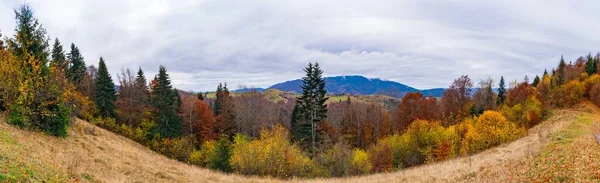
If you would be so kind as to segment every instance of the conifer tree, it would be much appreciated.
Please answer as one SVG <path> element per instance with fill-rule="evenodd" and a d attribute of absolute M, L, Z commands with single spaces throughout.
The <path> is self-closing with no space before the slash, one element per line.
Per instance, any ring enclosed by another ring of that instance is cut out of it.
<path fill-rule="evenodd" d="M 115 89 L 115 85 L 109 73 L 106 65 L 104 60 L 101 56 L 100 58 L 98 70 L 98 74 L 95 80 L 95 95 L 96 103 L 98 110 L 100 116 L 114 118 L 116 115 L 115 110 L 115 106 L 114 102 L 116 101 Z"/>
<path fill-rule="evenodd" d="M 532 86 L 537 87 L 537 85 L 538 85 L 540 81 L 540 77 L 536 75 L 536 76 L 533 81 Z"/>
<path fill-rule="evenodd" d="M 543 78 L 544 77 L 548 75 L 547 69 L 545 69 L 543 74 Z"/>
<path fill-rule="evenodd" d="M 565 81 L 565 72 L 566 64 L 562 55 L 561 56 L 561 57 L 558 69 L 558 73 L 557 86 L 563 85 Z"/>
<path fill-rule="evenodd" d="M 592 58 L 591 52 L 590 52 L 587 57 L 586 66 L 586 71 L 588 75 L 592 75 L 592 74 L 596 73 L 597 68 L 597 64 L 593 57 Z"/>
<path fill-rule="evenodd" d="M 143 71 L 140 67 L 137 73 L 137 74 L 134 85 L 136 89 L 136 91 L 141 91 L 144 93 L 141 95 L 137 97 L 139 97 L 139 101 L 142 102 L 146 107 L 149 103 L 149 96 L 150 98 L 149 92 L 149 88 L 148 88 L 146 79 Z"/>
<path fill-rule="evenodd" d="M 164 66 L 160 66 L 158 75 L 156 78 L 156 84 L 152 84 L 152 90 L 151 100 L 152 106 L 156 109 L 153 113 L 154 118 L 157 124 L 153 132 L 161 137 L 164 138 L 176 137 L 181 136 L 183 128 L 183 124 L 179 115 L 178 108 L 179 101 L 177 101 L 178 97 L 178 93 L 171 87 L 171 82 Z"/>
<path fill-rule="evenodd" d="M 319 123 L 327 117 L 327 106 L 325 102 L 328 98 L 326 97 L 325 82 L 322 76 L 323 71 L 320 68 L 318 63 L 314 64 L 310 63 L 304 70 L 306 72 L 306 76 L 302 78 L 303 82 L 302 87 L 303 91 L 301 96 L 297 98 L 297 102 L 295 108 L 295 113 L 292 119 L 292 129 L 295 141 L 297 141 L 304 149 L 312 148 L 314 151 L 320 140 L 318 129 Z"/>
<path fill-rule="evenodd" d="M 65 53 L 63 49 L 63 47 L 58 39 L 59 38 L 56 38 L 54 43 L 52 51 L 52 55 L 51 64 L 56 66 L 58 69 L 64 73 L 66 73 L 68 66 L 66 59 Z"/>
<path fill-rule="evenodd" d="M 86 65 L 83 57 L 80 52 L 79 48 L 72 43 L 70 52 L 67 56 L 69 64 L 68 68 L 67 77 L 71 83 L 73 83 L 79 91 L 82 88 L 81 83 L 81 81 L 86 73 Z"/>
<path fill-rule="evenodd" d="M 26 5 L 22 5 L 19 11 L 15 11 L 17 23 L 15 37 L 8 41 L 8 48 L 19 62 L 12 67 L 20 73 L 16 78 L 1 78 L 4 79 L 14 79 L 18 89 L 19 93 L 18 97 L 9 104 L 9 112 L 8 123 L 22 127 L 26 127 L 43 130 L 49 134 L 57 136 L 67 136 L 67 127 L 71 111 L 67 104 L 65 97 L 61 96 L 65 93 L 61 84 L 62 80 L 59 74 L 49 68 L 47 63 L 49 54 L 48 47 L 48 40 L 45 30 L 33 15 L 33 11 Z"/>
<path fill-rule="evenodd" d="M 230 138 L 234 136 L 237 131 L 237 127 L 235 123 L 235 119 L 234 106 L 233 100 L 227 87 L 226 82 L 225 85 L 219 84 L 217 88 L 216 94 L 216 98 L 214 103 L 214 107 L 216 119 L 217 133 L 220 135 L 225 135 Z"/>
<path fill-rule="evenodd" d="M 505 83 L 505 81 L 502 75 L 499 84 L 497 100 L 497 105 L 501 105 L 504 104 L 506 92 Z"/>

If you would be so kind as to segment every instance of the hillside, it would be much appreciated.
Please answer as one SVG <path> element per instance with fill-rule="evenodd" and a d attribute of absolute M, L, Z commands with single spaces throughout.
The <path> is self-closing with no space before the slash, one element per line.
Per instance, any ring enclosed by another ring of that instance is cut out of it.
<path fill-rule="evenodd" d="M 39 132 L 25 131 L 6 124 L 4 118 L 0 123 L 0 181 L 15 181 L 36 182 L 41 181 L 60 182 L 189 182 L 319 182 L 459 182 L 554 181 L 593 182 L 600 181 L 600 146 L 593 140 L 592 130 L 600 118 L 600 109 L 593 104 L 583 103 L 571 109 L 559 110 L 552 110 L 549 118 L 529 131 L 527 136 L 515 141 L 483 152 L 470 157 L 465 157 L 437 163 L 420 166 L 395 172 L 375 174 L 361 177 L 353 177 L 337 179 L 299 180 L 285 180 L 267 179 L 234 175 L 228 175 L 189 165 L 164 157 L 135 142 L 95 126 L 85 121 L 78 120 L 69 128 L 69 137 L 65 138 L 52 137 Z"/>

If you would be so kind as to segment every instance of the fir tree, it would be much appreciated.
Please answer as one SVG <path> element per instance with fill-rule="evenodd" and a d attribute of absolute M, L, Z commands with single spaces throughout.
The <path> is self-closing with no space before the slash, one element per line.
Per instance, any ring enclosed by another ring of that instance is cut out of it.
<path fill-rule="evenodd" d="M 592 58 L 591 52 L 590 52 L 587 57 L 586 66 L 586 70 L 587 74 L 591 76 L 592 74 L 596 73 L 597 68 L 597 64 L 593 57 Z"/>
<path fill-rule="evenodd" d="M 538 85 L 540 81 L 540 77 L 536 75 L 536 76 L 533 81 L 532 86 L 537 87 L 537 85 Z"/>
<path fill-rule="evenodd" d="M 140 102 L 143 102 L 144 106 L 148 105 L 149 103 L 149 97 L 150 97 L 146 79 L 143 70 L 140 68 L 139 67 L 135 81 L 134 85 L 136 89 L 136 91 L 143 91 L 143 95 L 139 96 Z"/>
<path fill-rule="evenodd" d="M 80 52 L 79 48 L 72 43 L 70 52 L 67 56 L 69 64 L 68 68 L 67 77 L 71 83 L 73 83 L 79 91 L 82 88 L 81 83 L 81 81 L 86 73 L 86 65 L 83 57 Z"/>
<path fill-rule="evenodd" d="M 116 115 L 115 110 L 115 106 L 114 102 L 116 101 L 115 89 L 115 85 L 107 69 L 104 59 L 100 57 L 98 72 L 98 74 L 95 80 L 95 95 L 96 103 L 98 110 L 100 116 L 114 118 Z"/>
<path fill-rule="evenodd" d="M 302 78 L 303 82 L 302 87 L 303 91 L 301 96 L 297 98 L 296 111 L 292 120 L 294 139 L 297 142 L 307 150 L 310 146 L 314 151 L 320 140 L 318 129 L 320 122 L 326 118 L 327 108 L 325 102 L 328 98 L 326 97 L 325 82 L 322 76 L 323 71 L 319 67 L 318 63 L 314 64 L 310 63 L 304 70 L 306 72 L 306 76 Z M 306 130 L 307 127 L 311 130 Z"/>
<path fill-rule="evenodd" d="M 20 11 L 15 10 L 17 24 L 15 38 L 8 40 L 9 47 L 14 54 L 21 59 L 25 59 L 26 55 L 30 55 L 35 61 L 43 63 L 40 65 L 45 66 L 48 61 L 49 54 L 48 49 L 49 46 L 45 28 L 43 27 L 33 15 L 33 10 L 29 6 L 25 5 L 18 10 Z M 47 66 L 45 69 L 47 70 Z"/>
<path fill-rule="evenodd" d="M 501 105 L 504 104 L 505 98 L 506 89 L 505 86 L 505 81 L 503 77 L 502 75 L 499 84 L 497 100 L 497 105 Z"/>
<path fill-rule="evenodd" d="M 156 121 L 157 125 L 153 132 L 163 138 L 177 137 L 181 135 L 183 129 L 183 125 L 180 117 L 178 113 L 178 107 L 179 101 L 177 101 L 178 97 L 177 98 L 178 93 L 171 87 L 171 82 L 164 66 L 160 66 L 159 73 L 157 77 L 156 76 L 157 83 L 152 86 L 152 94 L 151 101 L 152 105 L 155 109 L 153 116 Z"/>
<path fill-rule="evenodd" d="M 64 73 L 66 73 L 68 65 L 66 59 L 65 53 L 63 49 L 63 47 L 58 39 L 59 38 L 56 38 L 53 46 L 52 53 L 52 57 L 51 64 L 56 66 L 58 68 Z"/>
<path fill-rule="evenodd" d="M 561 54 L 561 59 L 559 65 L 557 73 L 558 72 L 557 86 L 563 85 L 565 81 L 565 72 L 566 64 L 562 55 Z"/>
<path fill-rule="evenodd" d="M 547 69 L 545 69 L 543 74 L 543 78 L 544 77 L 548 75 Z"/>

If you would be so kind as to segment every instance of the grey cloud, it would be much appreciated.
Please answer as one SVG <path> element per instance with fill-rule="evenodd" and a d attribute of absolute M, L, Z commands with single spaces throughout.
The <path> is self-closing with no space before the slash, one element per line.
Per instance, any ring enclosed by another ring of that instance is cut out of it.
<path fill-rule="evenodd" d="M 533 76 L 555 66 L 562 53 L 568 61 L 595 50 L 600 41 L 596 31 L 600 29 L 599 8 L 593 1 L 564 2 L 560 1 L 451 1 L 447 2 L 431 1 L 211 1 L 188 0 L 178 1 L 109 0 L 105 1 L 86 1 L 64 0 L 54 1 L 30 0 L 30 4 L 52 37 L 59 37 L 64 44 L 76 43 L 83 52 L 88 64 L 97 64 L 99 55 L 104 57 L 113 76 L 123 67 L 135 68 L 142 67 L 150 79 L 156 72 L 159 65 L 166 65 L 176 87 L 186 90 L 206 91 L 213 90 L 218 82 L 226 82 L 233 88 L 241 84 L 260 87 L 267 87 L 277 82 L 299 78 L 303 75 L 302 69 L 309 62 L 319 61 L 325 71 L 325 76 L 357 74 L 396 81 L 419 88 L 447 87 L 459 75 L 469 75 L 475 80 L 491 77 L 497 80 L 503 74 L 508 80 L 521 79 L 526 75 Z M 4 35 L 11 35 L 14 28 L 13 9 L 17 8 L 22 1 L 0 1 L 0 29 Z"/>

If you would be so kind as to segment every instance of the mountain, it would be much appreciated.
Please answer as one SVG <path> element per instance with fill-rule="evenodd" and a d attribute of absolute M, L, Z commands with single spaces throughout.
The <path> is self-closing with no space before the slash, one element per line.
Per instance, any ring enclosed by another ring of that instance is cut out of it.
<path fill-rule="evenodd" d="M 343 76 L 325 77 L 326 87 L 325 87 L 328 93 L 337 94 L 369 95 L 374 94 L 381 94 L 396 97 L 400 97 L 404 94 L 410 92 L 421 92 L 427 96 L 432 95 L 438 97 L 442 95 L 444 89 L 440 88 L 425 90 L 420 90 L 397 82 L 379 79 L 380 78 L 367 78 L 363 76 L 354 75 L 356 76 Z M 276 84 L 268 88 L 271 89 L 276 89 L 284 91 L 299 93 L 303 92 L 301 86 L 303 82 L 299 79 L 296 80 L 288 81 Z"/>

